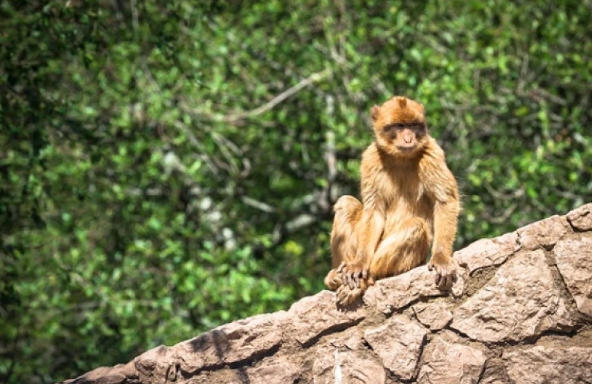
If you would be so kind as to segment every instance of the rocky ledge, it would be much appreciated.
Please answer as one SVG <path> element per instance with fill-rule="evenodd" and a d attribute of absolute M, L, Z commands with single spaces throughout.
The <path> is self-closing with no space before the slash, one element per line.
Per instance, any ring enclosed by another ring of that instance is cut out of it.
<path fill-rule="evenodd" d="M 478 383 L 485 384 L 592 383 L 592 204 L 587 204 L 563 216 L 553 216 L 497 238 L 480 240 L 455 253 L 460 277 L 450 292 L 434 289 L 432 273 L 423 266 L 402 275 L 380 281 L 366 292 L 363 303 L 350 308 L 337 308 L 332 292 L 324 291 L 296 302 L 288 311 L 259 315 L 222 326 L 171 347 L 161 346 L 148 351 L 126 364 L 96 369 L 66 383 L 122 384 L 127 383 L 159 384 L 171 382 L 181 384 L 222 383 L 332 383 Z"/>

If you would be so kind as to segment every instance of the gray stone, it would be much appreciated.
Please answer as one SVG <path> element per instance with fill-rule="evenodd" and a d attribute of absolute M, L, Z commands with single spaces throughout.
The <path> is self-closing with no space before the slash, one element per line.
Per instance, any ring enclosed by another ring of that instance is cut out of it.
<path fill-rule="evenodd" d="M 422 298 L 443 296 L 451 294 L 454 296 L 462 296 L 464 288 L 464 279 L 461 273 L 458 274 L 458 278 L 451 291 L 444 291 L 437 289 L 434 283 L 435 273 L 428 270 L 426 266 L 420 266 L 406 273 L 393 277 L 377 281 L 375 285 L 369 288 L 365 294 L 363 299 L 365 304 L 369 306 L 375 307 L 380 311 L 387 314 L 392 312 L 393 310 L 402 308 L 410 303 Z"/>
<path fill-rule="evenodd" d="M 515 253 L 519 248 L 517 232 L 513 232 L 493 239 L 482 239 L 475 242 L 463 249 L 455 252 L 454 259 L 457 260 L 460 266 L 468 268 L 470 273 L 485 267 L 494 266 L 504 263 L 508 257 Z"/>
<path fill-rule="evenodd" d="M 384 366 L 401 379 L 408 380 L 412 378 L 420 355 L 422 345 L 428 332 L 426 329 L 404 315 L 395 315 L 388 320 L 385 324 L 379 327 L 366 330 L 364 338 L 380 358 Z"/>
<path fill-rule="evenodd" d="M 138 379 L 139 375 L 136 369 L 133 361 L 126 364 L 121 364 L 111 367 L 100 367 L 88 372 L 82 376 L 78 377 L 77 379 L 64 381 L 64 384 L 70 383 L 75 384 L 100 383 L 101 384 L 121 384 Z"/>
<path fill-rule="evenodd" d="M 204 368 L 238 362 L 269 351 L 281 345 L 285 324 L 289 323 L 290 317 L 284 310 L 271 314 L 259 315 L 222 326 L 207 332 L 195 338 L 178 344 L 173 347 L 181 370 L 190 373 Z"/>
<path fill-rule="evenodd" d="M 592 203 L 589 203 L 574 210 L 570 212 L 566 215 L 567 219 L 573 228 L 579 231 L 588 231 L 592 230 Z"/>
<path fill-rule="evenodd" d="M 580 312 L 592 317 L 592 285 L 590 282 L 592 275 L 592 238 L 586 237 L 582 237 L 577 239 L 569 239 L 561 241 L 555 246 L 554 251 L 556 258 L 557 266 L 566 284 L 569 291 L 573 297 Z"/>
<path fill-rule="evenodd" d="M 315 295 L 305 298 L 292 305 L 289 311 L 289 313 L 292 318 L 292 325 L 289 333 L 289 337 L 296 340 L 303 345 L 307 345 L 320 335 L 333 330 L 340 330 L 356 324 L 365 318 L 366 312 L 363 306 L 351 309 L 344 309 L 337 306 L 334 292 L 323 291 Z"/>
<path fill-rule="evenodd" d="M 476 384 L 487 360 L 487 356 L 481 350 L 459 344 L 451 343 L 436 337 L 425 349 L 424 354 L 423 364 L 420 370 L 417 381 L 418 384 L 433 384 L 437 383 L 456 384 Z"/>
<path fill-rule="evenodd" d="M 343 351 L 337 347 L 327 347 L 319 349 L 313 365 L 313 376 L 315 384 L 383 384 L 386 380 L 385 368 L 372 358 L 363 355 L 356 351 Z"/>
<path fill-rule="evenodd" d="M 298 366 L 283 358 L 275 360 L 265 361 L 259 366 L 248 370 L 249 384 L 262 384 L 283 383 L 290 384 L 295 382 L 300 377 L 300 370 Z"/>
<path fill-rule="evenodd" d="M 521 248 L 527 250 L 532 250 L 543 247 L 548 249 L 551 247 L 558 241 L 569 233 L 573 232 L 566 218 L 555 215 L 543 220 L 531 224 L 521 228 L 517 231 Z"/>
<path fill-rule="evenodd" d="M 437 301 L 435 302 L 423 303 L 417 304 L 412 307 L 415 315 L 421 324 L 428 326 L 430 330 L 434 331 L 442 329 L 452 320 L 452 313 L 449 309 L 449 304 L 441 301 Z"/>
<path fill-rule="evenodd" d="M 547 330 L 559 330 L 573 325 L 573 321 L 567 309 L 566 304 L 555 284 L 550 267 L 546 264 L 544 251 L 538 250 L 521 254 L 500 268 L 490 282 L 454 311 L 451 327 L 467 335 L 473 339 L 485 342 L 516 341 L 538 335 Z"/>
<path fill-rule="evenodd" d="M 540 346 L 521 347 L 511 351 L 505 351 L 501 357 L 507 362 L 507 371 L 510 378 L 515 384 L 541 384 L 552 383 L 571 384 L 592 383 L 592 348 L 588 347 L 569 347 L 547 346 L 538 345 Z"/>

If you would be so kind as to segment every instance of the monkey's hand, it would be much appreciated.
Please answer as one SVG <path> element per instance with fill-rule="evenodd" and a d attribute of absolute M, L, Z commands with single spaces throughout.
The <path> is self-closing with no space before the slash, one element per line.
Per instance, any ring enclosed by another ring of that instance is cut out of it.
<path fill-rule="evenodd" d="M 327 275 L 324 280 L 325 285 L 331 290 L 335 290 L 342 286 L 342 279 L 341 272 L 336 269 L 331 269 Z"/>
<path fill-rule="evenodd" d="M 457 279 L 456 270 L 452 261 L 451 257 L 445 257 L 441 255 L 434 255 L 431 259 L 427 266 L 429 271 L 435 270 L 436 273 L 435 278 L 435 284 L 439 290 L 449 290 Z"/>

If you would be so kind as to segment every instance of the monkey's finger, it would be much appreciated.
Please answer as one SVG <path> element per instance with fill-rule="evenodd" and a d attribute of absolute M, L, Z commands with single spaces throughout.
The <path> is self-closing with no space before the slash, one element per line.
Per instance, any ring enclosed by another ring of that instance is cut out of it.
<path fill-rule="evenodd" d="M 350 289 L 352 290 L 356 288 L 356 284 L 354 275 L 351 273 L 349 273 L 348 275 L 349 281 L 348 279 Z"/>
<path fill-rule="evenodd" d="M 453 277 L 451 271 L 447 270 L 445 270 L 445 273 L 443 281 L 441 285 L 441 289 L 445 290 L 449 290 L 451 288 L 452 284 L 452 279 Z"/>
<path fill-rule="evenodd" d="M 345 262 L 343 262 L 338 266 L 337 271 L 338 273 L 342 272 L 342 271 L 345 266 Z"/>
<path fill-rule="evenodd" d="M 451 289 L 453 284 L 454 284 L 456 277 L 456 275 L 454 271 L 451 271 L 449 275 L 448 284 L 448 288 Z"/>
<path fill-rule="evenodd" d="M 442 271 L 437 268 L 436 271 L 435 278 L 434 282 L 437 287 L 439 288 L 442 277 Z"/>
<path fill-rule="evenodd" d="M 361 273 L 356 273 L 354 276 L 355 288 L 360 288 L 360 277 Z"/>
<path fill-rule="evenodd" d="M 344 270 L 342 273 L 342 278 L 344 287 L 345 286 L 349 286 L 349 279 L 350 277 L 348 272 L 346 271 L 348 270 Z"/>
<path fill-rule="evenodd" d="M 343 305 L 343 300 L 346 295 L 347 297 L 346 288 L 345 286 L 342 286 L 337 290 L 335 299 L 338 304 Z"/>
<path fill-rule="evenodd" d="M 334 297 L 335 302 L 339 302 L 339 299 L 340 293 L 343 288 L 343 286 L 341 286 L 336 290 L 335 295 L 335 299 Z"/>
<path fill-rule="evenodd" d="M 347 268 L 343 268 L 341 271 L 341 276 L 343 283 L 344 284 L 346 285 L 348 280 L 347 279 L 349 274 Z"/>
<path fill-rule="evenodd" d="M 368 269 L 367 271 L 366 269 L 362 271 L 361 274 L 362 279 L 366 280 L 368 277 Z"/>
<path fill-rule="evenodd" d="M 438 288 L 442 290 L 446 289 L 448 286 L 448 281 L 450 277 L 447 270 L 443 270 L 442 273 L 442 277 Z"/>
<path fill-rule="evenodd" d="M 428 263 L 427 266 L 428 270 L 431 271 L 433 270 L 433 265 L 432 263 Z"/>

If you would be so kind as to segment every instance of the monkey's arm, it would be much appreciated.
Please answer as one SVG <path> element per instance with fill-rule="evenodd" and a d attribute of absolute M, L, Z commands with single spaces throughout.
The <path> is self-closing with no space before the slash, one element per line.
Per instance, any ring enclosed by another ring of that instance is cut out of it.
<path fill-rule="evenodd" d="M 436 201 L 434 208 L 434 239 L 432 247 L 432 259 L 434 264 L 441 264 L 451 261 L 453 250 L 453 245 L 457 229 L 457 220 L 460 209 L 460 204 L 457 198 L 450 196 L 450 198 L 444 201 Z"/>
<path fill-rule="evenodd" d="M 441 150 L 435 152 L 436 156 L 435 161 L 430 161 L 425 168 L 430 172 L 424 178 L 429 193 L 434 202 L 434 210 L 433 214 L 434 226 L 434 238 L 432 246 L 432 256 L 428 265 L 429 270 L 436 269 L 436 285 L 441 288 L 447 287 L 451 286 L 455 277 L 454 267 L 452 261 L 453 245 L 457 230 L 457 223 L 460 210 L 460 201 L 457 184 L 453 175 L 446 165 L 443 153 Z"/>

